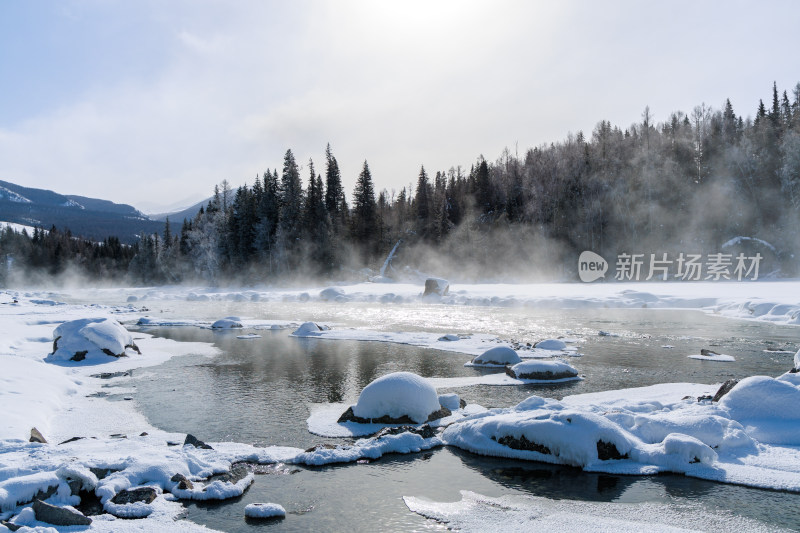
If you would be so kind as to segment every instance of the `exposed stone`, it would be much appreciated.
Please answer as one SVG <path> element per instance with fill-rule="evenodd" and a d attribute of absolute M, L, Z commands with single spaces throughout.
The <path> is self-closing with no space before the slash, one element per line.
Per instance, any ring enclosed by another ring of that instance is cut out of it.
<path fill-rule="evenodd" d="M 152 487 L 138 487 L 140 488 L 128 489 L 124 489 L 117 493 L 111 500 L 112 503 L 120 505 L 133 504 L 131 503 L 142 502 L 148 504 L 155 500 L 157 493 L 156 489 Z"/>
<path fill-rule="evenodd" d="M 434 437 L 436 434 L 435 430 L 428 424 L 424 424 L 418 427 L 414 426 L 400 426 L 384 428 L 372 436 L 372 438 L 379 439 L 385 436 L 402 434 L 403 433 L 410 433 L 418 435 L 425 439 Z"/>
<path fill-rule="evenodd" d="M 305 450 L 305 453 L 312 453 L 319 450 L 329 450 L 336 449 L 336 445 L 331 444 L 327 443 L 323 443 L 321 444 L 315 445 Z"/>
<path fill-rule="evenodd" d="M 92 375 L 92 377 L 103 379 L 109 379 L 119 377 L 131 376 L 131 372 L 129 369 L 128 371 L 108 372 L 101 373 Z"/>
<path fill-rule="evenodd" d="M 171 481 L 179 484 L 178 485 L 177 488 L 181 490 L 189 490 L 193 489 L 193 485 L 191 481 L 186 478 L 183 474 L 178 473 L 171 477 Z"/>
<path fill-rule="evenodd" d="M 84 360 L 88 351 L 89 350 L 85 350 L 81 351 L 77 351 L 70 359 L 70 360 L 78 362 Z"/>
<path fill-rule="evenodd" d="M 697 401 L 700 402 L 711 400 L 713 400 L 713 397 L 710 395 L 705 395 L 697 397 Z"/>
<path fill-rule="evenodd" d="M 364 424 L 387 424 L 385 425 L 396 424 L 412 425 L 416 423 L 407 415 L 395 418 L 386 415 L 378 418 L 364 418 L 354 415 L 352 405 L 343 413 L 337 421 L 338 423 L 347 422 L 352 422 Z M 426 420 L 428 422 L 451 415 L 453 413 L 448 409 L 442 406 L 440 409 L 431 413 Z"/>
<path fill-rule="evenodd" d="M 102 468 L 93 467 L 89 467 L 90 472 L 91 472 L 99 479 L 97 480 L 103 479 L 111 473 L 119 471 L 118 469 Z"/>
<path fill-rule="evenodd" d="M 191 445 L 197 448 L 206 449 L 214 449 L 204 442 L 198 439 L 191 434 L 187 434 L 185 439 L 183 445 Z"/>
<path fill-rule="evenodd" d="M 712 402 L 717 402 L 735 386 L 739 381 L 738 379 L 727 379 L 721 386 L 712 398 Z"/>
<path fill-rule="evenodd" d="M 0 525 L 4 526 L 13 532 L 18 530 L 22 528 L 23 526 L 15 524 L 12 523 L 4 520 L 0 520 Z"/>
<path fill-rule="evenodd" d="M 31 430 L 30 435 L 29 442 L 43 443 L 47 443 L 46 439 L 42 435 L 37 428 L 33 427 Z"/>
<path fill-rule="evenodd" d="M 232 466 L 230 472 L 217 475 L 210 477 L 208 481 L 210 482 L 217 481 L 228 482 L 235 484 L 246 477 L 250 472 L 250 471 L 246 464 L 241 463 L 237 463 Z"/>
<path fill-rule="evenodd" d="M 71 438 L 66 440 L 59 443 L 59 445 L 61 445 L 76 441 L 83 439 L 85 437 L 73 437 Z"/>
<path fill-rule="evenodd" d="M 91 519 L 78 512 L 64 507 L 60 507 L 43 502 L 37 499 L 33 503 L 33 509 L 36 520 L 58 526 L 83 526 L 92 524 Z"/>
<path fill-rule="evenodd" d="M 629 458 L 628 454 L 621 454 L 617 448 L 613 443 L 609 443 L 602 440 L 598 440 L 596 445 L 597 449 L 598 459 L 603 460 L 617 460 Z"/>
<path fill-rule="evenodd" d="M 518 379 L 541 380 L 557 380 L 576 377 L 577 376 L 577 372 L 567 370 L 560 372 L 555 372 L 549 371 L 521 373 L 517 374 L 513 368 L 514 367 L 506 366 L 506 374 L 513 378 Z"/>
<path fill-rule="evenodd" d="M 509 435 L 498 438 L 492 437 L 492 439 L 501 444 L 513 449 L 532 451 L 548 455 L 552 454 L 551 450 L 546 446 L 540 444 L 529 440 L 523 435 L 519 438 Z"/>

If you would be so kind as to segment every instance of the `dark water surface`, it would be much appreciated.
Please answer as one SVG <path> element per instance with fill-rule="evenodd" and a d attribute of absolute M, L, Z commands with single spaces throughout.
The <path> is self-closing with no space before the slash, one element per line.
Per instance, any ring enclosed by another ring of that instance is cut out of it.
<path fill-rule="evenodd" d="M 577 469 L 518 461 L 480 457 L 454 449 L 442 448 L 426 453 L 385 457 L 372 463 L 310 468 L 281 465 L 260 468 L 254 484 L 240 499 L 220 504 L 189 504 L 189 519 L 225 531 L 404 531 L 435 528 L 435 524 L 407 510 L 401 498 L 405 495 L 444 501 L 459 501 L 461 489 L 491 496 L 518 494 L 602 502 L 663 502 L 671 505 L 698 504 L 710 511 L 749 517 L 777 527 L 797 528 L 800 495 L 719 484 L 674 475 L 639 477 L 584 473 Z M 525 342 L 563 335 L 576 338 L 581 356 L 567 359 L 586 379 L 563 384 L 510 387 L 476 386 L 439 391 L 456 392 L 469 402 L 491 407 L 509 407 L 533 394 L 557 398 L 567 395 L 671 382 L 715 383 L 756 374 L 776 376 L 790 368 L 793 355 L 764 352 L 778 348 L 798 348 L 800 328 L 724 319 L 695 312 L 654 310 L 555 311 L 435 306 L 384 306 L 365 304 L 269 309 L 251 305 L 245 309 L 191 308 L 195 316 L 236 314 L 262 318 L 302 317 L 387 330 L 428 330 L 457 333 L 484 332 Z M 138 404 L 151 423 L 164 430 L 191 433 L 206 441 L 235 441 L 260 445 L 283 445 L 303 448 L 325 441 L 343 442 L 309 434 L 305 425 L 310 403 L 354 403 L 363 387 L 377 377 L 402 369 L 428 377 L 476 376 L 481 370 L 464 367 L 468 355 L 387 343 L 291 338 L 288 331 L 259 330 L 262 339 L 237 340 L 242 331 L 214 331 L 192 327 L 146 328 L 147 333 L 176 340 L 212 342 L 223 352 L 217 357 L 187 356 L 173 359 L 160 366 L 136 371 L 132 380 Z M 289 514 L 284 521 L 245 522 L 242 511 L 247 503 L 268 501 L 282 504 Z M 709 347 L 737 358 L 731 363 L 689 360 L 686 356 Z M 617 336 L 599 336 L 601 329 Z"/>

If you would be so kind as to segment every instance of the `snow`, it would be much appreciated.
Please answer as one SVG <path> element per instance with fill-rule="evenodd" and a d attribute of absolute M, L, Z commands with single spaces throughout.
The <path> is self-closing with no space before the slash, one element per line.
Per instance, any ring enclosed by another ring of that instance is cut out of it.
<path fill-rule="evenodd" d="M 227 318 L 220 319 L 214 322 L 211 326 L 212 329 L 238 329 L 243 327 L 240 317 L 225 317 Z"/>
<path fill-rule="evenodd" d="M 549 350 L 554 350 L 559 351 L 564 350 L 568 347 L 564 341 L 557 339 L 548 339 L 536 343 L 534 347 L 538 349 Z"/>
<path fill-rule="evenodd" d="M 716 404 L 696 401 L 696 397 L 715 393 L 717 385 L 670 384 L 565 397 L 562 401 L 532 397 L 512 408 L 494 409 L 458 420 L 448 426 L 442 434 L 443 443 L 483 455 L 523 459 L 576 466 L 590 471 L 623 474 L 681 473 L 692 477 L 758 487 L 800 492 L 800 415 L 791 406 L 798 405 L 799 386 L 784 380 L 755 375 L 743 380 Z M 619 458 L 600 456 L 599 440 L 614 445 Z"/>
<path fill-rule="evenodd" d="M 724 354 L 710 353 L 710 355 L 694 354 L 687 356 L 688 358 L 693 359 L 704 361 L 729 362 L 734 362 L 735 358 L 732 356 Z"/>
<path fill-rule="evenodd" d="M 438 400 L 440 405 L 452 411 L 458 410 L 460 407 L 460 398 L 458 394 L 453 393 L 444 394 L 438 395 Z"/>
<path fill-rule="evenodd" d="M 557 360 L 527 360 L 513 365 L 511 369 L 519 379 L 522 376 L 534 374 L 545 374 L 549 373 L 553 375 L 560 375 L 564 377 L 577 377 L 578 371 L 568 363 Z"/>
<path fill-rule="evenodd" d="M 48 357 L 49 362 L 68 361 L 81 352 L 85 352 L 85 360 L 99 362 L 110 362 L 108 351 L 117 357 L 127 354 L 127 349 L 135 345 L 131 334 L 116 320 L 109 318 L 86 318 L 66 322 L 58 327 L 53 331 L 52 338 L 57 349 Z"/>
<path fill-rule="evenodd" d="M 800 370 L 800 349 L 798 349 L 797 353 L 795 353 L 793 361 L 794 365 L 794 369 L 799 370 Z"/>
<path fill-rule="evenodd" d="M 357 403 L 353 408 L 353 412 L 356 416 L 367 419 L 380 418 L 387 415 L 392 418 L 399 418 L 406 415 L 416 423 L 422 423 L 426 421 L 430 414 L 439 410 L 440 406 L 435 388 L 424 378 L 409 372 L 394 372 L 378 378 L 369 384 L 362 390 Z"/>
<path fill-rule="evenodd" d="M 521 361 L 520 357 L 516 351 L 507 346 L 499 346 L 490 349 L 484 352 L 465 365 L 468 366 L 502 367 L 515 364 Z"/>
<path fill-rule="evenodd" d="M 301 337 L 318 336 L 322 330 L 316 323 L 312 322 L 305 322 L 291 334 L 294 336 Z"/>
<path fill-rule="evenodd" d="M 565 397 L 559 401 L 533 396 L 513 407 L 488 410 L 472 404 L 431 425 L 447 428 L 438 436 L 426 439 L 409 432 L 308 451 L 290 447 L 258 447 L 236 443 L 212 443 L 213 450 L 166 446 L 185 437 L 152 428 L 130 402 L 111 402 L 91 395 L 107 382 L 91 376 L 98 370 L 87 364 L 51 364 L 52 335 L 60 325 L 79 320 L 66 328 L 82 347 L 116 349 L 133 339 L 143 353 L 115 359 L 101 352 L 104 372 L 114 373 L 163 363 L 171 357 L 188 354 L 214 356 L 218 351 L 210 344 L 177 342 L 148 336 L 146 327 L 175 325 L 209 327 L 211 321 L 149 317 L 131 306 L 69 304 L 57 293 L 0 291 L 0 404 L 3 408 L 0 442 L 0 512 L 15 523 L 39 527 L 29 507 L 16 505 L 49 485 L 60 488 L 49 503 L 75 505 L 64 480 L 77 478 L 84 487 L 93 487 L 106 503 L 121 489 L 153 485 L 159 494 L 154 502 L 116 511 L 148 518 L 126 521 L 103 515 L 94 518 L 90 531 L 172 530 L 184 507 L 168 493 L 177 490 L 170 477 L 179 472 L 196 484 L 197 497 L 228 497 L 243 493 L 249 483 L 208 482 L 208 476 L 229 471 L 233 462 L 324 464 L 377 458 L 386 453 L 410 453 L 449 444 L 481 453 L 572 464 L 591 471 L 630 474 L 676 472 L 713 481 L 800 492 L 800 428 L 796 406 L 800 397 L 800 374 L 746 377 L 717 404 L 695 398 L 715 394 L 719 384 L 670 384 Z M 800 324 L 800 283 L 787 281 L 756 283 L 682 283 L 514 286 L 508 285 L 450 286 L 450 294 L 429 305 L 518 305 L 552 308 L 652 307 L 698 309 L 725 317 L 761 320 L 781 324 Z M 525 503 L 520 511 L 504 499 L 505 511 L 494 513 L 488 499 L 476 495 L 469 503 L 475 513 L 456 503 L 454 514 L 468 529 L 478 514 L 495 517 L 494 525 L 525 516 L 543 505 L 550 510 L 535 524 L 580 524 L 559 514 L 571 512 L 570 519 L 630 528 L 641 515 L 617 513 L 621 505 L 543 500 L 542 505 Z M 444 331 L 385 331 L 339 328 L 316 332 L 320 339 L 376 340 L 409 344 L 475 356 L 497 346 L 511 347 L 490 334 L 448 334 L 453 340 L 441 341 Z M 309 287 L 298 289 L 237 290 L 168 288 L 96 290 L 93 294 L 123 302 L 131 295 L 150 303 L 187 300 L 187 294 L 213 302 L 300 302 L 300 294 L 320 294 Z M 412 387 L 417 420 L 444 404 L 455 407 L 454 395 L 437 396 L 435 388 L 480 384 L 513 385 L 523 383 L 500 373 L 486 376 L 426 378 L 429 400 L 421 400 L 420 388 Z M 384 294 L 393 294 L 386 304 L 419 300 L 420 285 L 378 283 L 337 287 L 348 302 L 377 302 Z M 329 423 L 331 415 L 339 416 L 347 405 L 314 406 L 307 424 L 317 434 L 314 420 Z M 504 446 L 497 439 L 522 437 L 548 447 L 550 454 Z M 303 320 L 256 320 L 241 318 L 243 328 L 297 327 Z M 613 443 L 628 459 L 600 459 L 594 438 Z M 383 425 L 362 424 L 370 433 L 358 434 L 334 419 L 333 425 L 350 437 L 373 434 Z M 522 358 L 562 356 L 563 352 L 543 350 L 518 350 Z M 50 444 L 27 443 L 33 426 L 41 431 Z M 112 468 L 119 471 L 98 480 L 88 467 Z M 685 521 L 644 520 L 652 530 L 658 524 L 692 526 Z M 134 339 L 125 329 L 117 320 L 140 324 Z M 182 520 L 181 531 L 208 530 Z M 108 434 L 125 433 L 126 439 L 108 438 Z M 83 439 L 60 445 L 56 444 L 74 436 Z M 432 504 L 433 514 L 449 504 Z M 308 296 L 310 308 L 322 298 Z M 373 410 L 378 401 L 366 401 Z"/>
<path fill-rule="evenodd" d="M 280 505 L 276 503 L 252 503 L 245 506 L 245 516 L 249 518 L 283 518 L 287 515 L 285 509 Z"/>
<path fill-rule="evenodd" d="M 460 490 L 461 500 L 453 502 L 436 502 L 422 497 L 404 496 L 403 500 L 411 511 L 447 526 L 448 530 L 476 532 L 493 532 L 497 531 L 542 533 L 574 531 L 589 531 L 615 533 L 639 533 L 643 531 L 657 533 L 697 531 L 741 531 L 758 532 L 770 530 L 761 523 L 722 512 L 714 512 L 704 508 L 700 502 L 689 508 L 657 503 L 642 503 L 592 502 L 524 495 L 507 495 L 499 497 L 488 497 L 470 491 Z"/>

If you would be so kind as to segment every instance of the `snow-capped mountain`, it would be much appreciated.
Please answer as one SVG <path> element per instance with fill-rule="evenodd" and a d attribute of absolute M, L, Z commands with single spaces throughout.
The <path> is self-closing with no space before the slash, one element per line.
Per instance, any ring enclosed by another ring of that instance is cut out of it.
<path fill-rule="evenodd" d="M 0 221 L 9 222 L 48 229 L 54 226 L 60 230 L 68 229 L 76 236 L 80 236 L 93 240 L 101 240 L 109 236 L 117 236 L 124 242 L 134 242 L 139 234 L 159 232 L 163 231 L 163 222 L 154 221 L 131 205 L 114 203 L 110 201 L 73 195 L 63 195 L 53 191 L 26 187 L 0 180 Z"/>

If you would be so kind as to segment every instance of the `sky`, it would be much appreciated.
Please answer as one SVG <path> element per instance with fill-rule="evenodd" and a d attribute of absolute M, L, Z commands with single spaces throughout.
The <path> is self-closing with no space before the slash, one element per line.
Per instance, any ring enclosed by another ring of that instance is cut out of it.
<path fill-rule="evenodd" d="M 585 0 L 558 1 L 500 0 L 483 1 L 271 0 L 0 0 L 0 181 L 131 204 L 147 212 L 165 211 L 209 197 L 215 185 L 226 179 L 233 187 L 250 184 L 267 169 L 281 169 L 287 148 L 301 165 L 304 186 L 309 177 L 309 159 L 323 176 L 327 143 L 338 160 L 348 198 L 366 159 L 378 191 L 396 192 L 415 183 L 422 164 L 431 175 L 460 165 L 466 171 L 481 156 L 492 162 L 507 148 L 522 155 L 530 148 L 563 140 L 569 132 L 589 135 L 598 122 L 605 119 L 623 128 L 639 121 L 647 105 L 658 123 L 677 110 L 687 113 L 703 102 L 719 110 L 729 97 L 737 114 L 753 116 L 760 99 L 771 102 L 773 81 L 790 95 L 800 78 L 796 57 L 800 44 L 800 2 Z"/>

